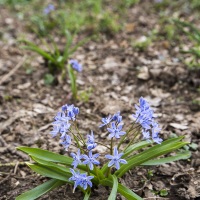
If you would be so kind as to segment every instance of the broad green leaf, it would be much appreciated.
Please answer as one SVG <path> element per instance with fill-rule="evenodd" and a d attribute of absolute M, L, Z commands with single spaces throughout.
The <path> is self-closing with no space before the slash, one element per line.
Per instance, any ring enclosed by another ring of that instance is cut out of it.
<path fill-rule="evenodd" d="M 59 180 L 53 179 L 50 180 L 40 185 L 35 188 L 24 193 L 17 197 L 16 200 L 32 200 L 36 199 L 49 191 L 54 189 L 55 188 L 64 184 L 64 182 Z"/>
<path fill-rule="evenodd" d="M 73 183 L 68 180 L 72 175 L 69 169 L 65 168 L 67 169 L 65 173 L 64 171 L 58 169 L 58 168 L 50 166 L 45 166 L 40 164 L 36 164 L 26 163 L 32 170 L 41 175 L 47 177 L 59 180 L 64 181 L 71 184 Z"/>
<path fill-rule="evenodd" d="M 148 145 L 149 143 L 147 141 L 144 141 L 134 144 L 127 148 L 127 151 L 126 149 L 125 153 L 127 157 L 127 152 L 129 154 L 133 152 L 134 150 L 138 150 Z M 162 141 L 162 145 L 171 144 L 179 141 L 183 139 L 183 136 L 179 136 L 181 137 L 173 138 L 169 139 L 164 141 L 163 143 Z M 108 167 L 106 163 L 102 168 L 101 170 L 103 174 L 104 173 L 106 172 L 108 168 Z M 124 158 L 124 154 L 122 157 Z M 158 146 L 159 148 L 159 145 Z"/>
<path fill-rule="evenodd" d="M 115 174 L 119 177 L 123 176 L 126 172 L 132 168 L 141 164 L 147 161 L 157 157 L 171 152 L 182 147 L 187 144 L 189 143 L 185 142 L 173 142 L 169 143 L 166 141 L 161 144 L 158 144 L 153 147 L 150 148 L 144 151 L 143 152 L 136 155 L 135 155 L 129 159 L 127 159 L 127 164 L 121 166 L 121 167 Z M 178 138 L 174 138 L 169 140 L 171 140 L 171 141 L 176 139 Z"/>
<path fill-rule="evenodd" d="M 42 160 L 36 157 L 33 157 L 32 155 L 32 159 L 37 162 L 40 166 L 49 168 L 50 169 L 54 172 L 63 173 L 67 174 L 70 178 L 72 175 L 69 168 L 67 167 L 62 166 L 51 162 Z M 91 171 L 90 172 L 92 176 L 93 174 L 94 178 L 91 180 L 96 184 L 98 184 L 99 181 L 98 180 L 94 171 L 95 170 Z M 87 170 L 87 168 L 85 166 L 81 165 L 80 167 L 82 171 L 81 172 L 81 173 L 85 173 Z M 46 176 L 46 175 L 39 173 L 40 174 Z M 29 164 L 28 166 L 30 167 Z M 49 177 L 48 175 L 47 177 Z"/>
<path fill-rule="evenodd" d="M 34 44 L 30 42 L 26 41 L 26 42 L 28 45 L 27 46 L 23 46 L 22 48 L 33 51 L 37 53 L 43 57 L 51 61 L 51 62 L 56 64 L 56 60 L 51 56 L 52 55 L 48 53 L 41 49 L 37 46 Z"/>
<path fill-rule="evenodd" d="M 24 147 L 23 146 L 21 147 L 16 148 L 30 155 L 31 156 L 33 156 L 46 161 L 50 161 L 59 163 L 64 164 L 70 166 L 71 166 L 71 165 L 73 161 L 73 159 L 67 156 L 62 155 L 58 154 L 45 150 L 43 150 L 38 148 Z"/>
<path fill-rule="evenodd" d="M 124 158 L 130 154 L 134 151 L 135 151 L 147 146 L 147 145 L 152 144 L 146 141 L 143 141 L 132 145 L 125 150 L 127 151 L 125 151 L 123 156 L 121 157 Z M 104 165 L 101 170 L 103 174 L 104 173 L 107 171 L 108 167 L 108 162 L 105 164 Z"/>
<path fill-rule="evenodd" d="M 151 142 L 147 141 L 143 141 L 132 145 L 128 147 L 124 153 L 125 154 L 121 157 L 124 158 L 125 158 L 134 151 L 139 150 L 144 147 L 149 146 L 147 145 L 153 144 Z"/>
<path fill-rule="evenodd" d="M 84 196 L 84 199 L 82 200 L 89 200 L 89 199 L 91 192 L 92 191 L 87 191 Z"/>
<path fill-rule="evenodd" d="M 144 200 L 142 198 L 133 192 L 133 191 L 121 184 L 119 184 L 118 188 L 118 192 L 126 198 L 126 199 L 131 200 Z"/>
<path fill-rule="evenodd" d="M 53 162 L 45 161 L 33 156 L 30 157 L 39 164 L 44 166 L 51 167 L 55 168 L 56 169 L 57 167 L 58 171 L 63 171 L 65 173 L 69 173 L 71 176 L 71 173 L 69 169 L 69 166 L 68 168 L 54 163 Z"/>
<path fill-rule="evenodd" d="M 118 186 L 118 180 L 116 176 L 114 175 L 112 175 L 113 183 L 112 191 L 111 192 L 109 196 L 108 200 L 112 200 L 116 199 Z"/>
<path fill-rule="evenodd" d="M 132 191 L 126 187 L 122 185 L 119 183 L 118 182 L 118 187 L 117 191 L 127 199 L 130 200 L 142 200 L 142 198 L 140 197 Z M 106 179 L 105 179 L 99 182 L 104 186 L 114 187 L 113 186 L 113 181 L 108 178 Z"/>
<path fill-rule="evenodd" d="M 165 158 L 155 159 L 157 160 L 150 160 L 141 164 L 142 165 L 149 165 L 147 166 L 152 165 L 150 166 L 155 165 L 161 165 L 167 163 L 168 163 L 182 159 L 187 159 L 191 156 L 191 152 L 189 151 L 187 151 L 183 153 L 178 153 L 178 154 L 174 156 L 170 156 Z"/>

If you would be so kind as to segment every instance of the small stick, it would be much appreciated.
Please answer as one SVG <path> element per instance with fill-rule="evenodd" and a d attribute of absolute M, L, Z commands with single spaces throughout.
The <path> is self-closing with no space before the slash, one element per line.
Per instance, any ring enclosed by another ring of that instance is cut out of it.
<path fill-rule="evenodd" d="M 4 166 L 12 167 L 16 166 L 14 167 L 18 166 L 17 167 L 20 165 L 26 165 L 26 162 L 19 162 L 13 163 L 15 162 L 12 162 L 8 163 L 0 163 L 0 167 L 6 167 Z"/>
<path fill-rule="evenodd" d="M 24 56 L 23 57 L 20 61 L 9 73 L 2 77 L 0 81 L 0 85 L 3 83 L 10 77 L 21 67 L 25 60 L 26 60 L 27 56 L 26 55 Z"/>

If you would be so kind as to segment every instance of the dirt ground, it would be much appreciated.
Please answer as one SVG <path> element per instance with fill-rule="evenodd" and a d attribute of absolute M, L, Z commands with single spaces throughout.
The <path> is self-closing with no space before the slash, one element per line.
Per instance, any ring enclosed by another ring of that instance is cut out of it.
<path fill-rule="evenodd" d="M 163 27 L 159 25 L 157 12 L 152 10 L 152 4 L 145 1 L 129 9 L 126 25 L 123 30 L 114 36 L 104 35 L 97 41 L 91 41 L 78 49 L 73 58 L 78 59 L 84 67 L 83 72 L 78 75 L 78 85 L 81 91 L 92 88 L 92 92 L 88 102 L 80 101 L 72 102 L 69 84 L 69 80 L 63 81 L 58 79 L 58 84 L 48 86 L 44 84 L 43 77 L 47 70 L 41 57 L 20 50 L 16 40 L 19 33 L 24 30 L 23 24 L 14 17 L 4 7 L 0 7 L 0 12 L 3 17 L 0 20 L 1 33 L 5 39 L 0 41 L 0 164 L 0 200 L 11 200 L 20 194 L 40 184 L 47 179 L 33 173 L 23 162 L 30 159 L 25 155 L 15 149 L 20 146 L 38 147 L 60 153 L 65 153 L 57 140 L 51 138 L 49 133 L 51 129 L 51 123 L 56 112 L 64 104 L 73 103 L 80 108 L 80 114 L 78 118 L 80 128 L 85 136 L 92 129 L 99 140 L 105 142 L 106 136 L 98 128 L 102 117 L 120 111 L 128 124 L 131 114 L 135 111 L 134 105 L 141 96 L 145 97 L 154 109 L 162 128 L 161 137 L 166 140 L 170 135 L 184 135 L 186 140 L 197 145 L 191 149 L 192 155 L 190 159 L 154 167 L 139 167 L 130 171 L 121 181 L 130 188 L 145 199 L 170 199 L 177 200 L 200 199 L 200 105 L 193 102 L 200 99 L 198 89 L 200 85 L 200 70 L 189 70 L 185 64 L 179 58 L 186 59 L 186 55 L 180 54 L 178 45 L 174 42 L 170 43 L 164 38 L 156 40 L 143 51 L 138 51 L 132 47 L 132 39 L 137 40 L 156 27 L 160 31 Z M 66 185 L 45 195 L 38 199 L 70 199 L 82 199 L 82 194 L 78 191 L 73 195 L 71 186 Z M 109 192 L 104 187 L 95 190 L 91 199 L 97 200 L 104 200 Z M 168 195 L 163 198 L 151 191 L 159 191 L 163 189 L 167 190 Z M 179 11 L 178 15 L 188 19 L 193 17 L 192 13 L 186 13 Z M 179 35 L 179 39 L 187 43 L 184 35 Z M 33 73 L 27 73 L 26 69 L 31 65 Z M 30 39 L 38 41 L 30 32 Z M 149 171 L 154 175 L 148 178 Z M 124 199 L 119 195 L 117 199 Z"/>

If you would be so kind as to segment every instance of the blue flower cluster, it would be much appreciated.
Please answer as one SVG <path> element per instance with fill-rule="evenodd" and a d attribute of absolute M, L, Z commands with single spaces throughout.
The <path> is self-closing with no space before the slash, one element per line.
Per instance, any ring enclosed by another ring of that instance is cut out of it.
<path fill-rule="evenodd" d="M 53 4 L 49 4 L 43 11 L 45 15 L 48 15 L 50 12 L 55 10 L 55 8 Z"/>
<path fill-rule="evenodd" d="M 71 173 L 72 173 L 72 177 L 69 178 L 69 180 L 74 182 L 74 186 L 73 193 L 78 185 L 79 186 L 83 188 L 85 190 L 87 189 L 88 185 L 91 187 L 92 187 L 92 183 L 91 180 L 92 178 L 93 180 L 94 176 L 87 176 L 87 173 L 82 173 L 82 175 L 79 171 L 77 172 L 76 172 L 72 169 L 70 169 Z"/>
<path fill-rule="evenodd" d="M 101 163 L 96 159 L 100 156 L 97 152 L 95 155 L 92 151 L 96 148 L 98 142 L 95 142 L 93 131 L 87 135 L 87 140 L 82 139 L 83 138 L 78 131 L 79 137 L 76 138 L 76 143 L 78 139 L 82 140 L 83 147 L 78 144 L 79 148 L 77 153 L 72 153 L 70 154 L 73 159 L 72 165 L 74 169 L 70 169 L 72 176 L 68 179 L 74 182 L 74 190 L 79 186 L 85 190 L 89 187 L 92 187 L 92 183 L 91 179 L 95 176 L 90 176 L 86 173 L 81 174 L 79 170 L 74 170 L 80 165 L 87 165 L 89 170 L 93 170 L 98 165 Z M 108 117 L 102 118 L 102 123 L 100 127 L 106 126 L 109 133 L 109 137 L 111 138 L 111 154 L 105 155 L 105 158 L 109 160 L 108 167 L 115 167 L 118 171 L 120 168 L 120 164 L 127 164 L 127 160 L 122 159 L 123 153 L 119 153 L 117 145 L 112 148 L 114 142 L 113 138 L 119 139 L 122 136 L 126 134 L 126 132 L 122 130 L 123 126 L 122 117 L 119 111 L 113 115 L 109 115 Z M 53 123 L 53 129 L 50 134 L 54 137 L 60 133 L 61 144 L 67 149 L 71 143 L 71 136 L 67 133 L 71 132 L 75 138 L 72 127 L 70 126 L 75 125 L 74 121 L 79 113 L 79 109 L 73 105 L 66 105 L 68 104 L 62 106 L 62 111 L 58 112 Z M 136 114 L 132 116 L 136 119 L 136 123 L 139 123 L 142 128 L 143 139 L 148 140 L 152 139 L 155 142 L 160 144 L 163 140 L 159 136 L 160 129 L 158 124 L 155 120 L 153 111 L 145 99 L 142 96 L 139 100 L 139 105 L 140 106 L 136 105 Z"/>
<path fill-rule="evenodd" d="M 100 156 L 99 155 L 98 153 L 93 155 L 92 153 L 92 149 L 94 149 L 97 145 L 95 142 L 94 136 L 92 130 L 90 135 L 87 136 L 88 139 L 86 145 L 87 143 L 87 149 L 89 150 L 88 155 L 84 154 L 81 154 L 81 152 L 79 148 L 76 155 L 76 153 L 71 153 L 70 155 L 72 156 L 73 160 L 72 165 L 75 170 L 79 164 L 83 164 L 88 165 L 89 169 L 92 170 L 94 169 L 94 165 L 98 165 L 101 163 L 96 159 Z M 74 191 L 78 185 L 79 186 L 86 190 L 88 185 L 91 187 L 92 187 L 92 183 L 90 180 L 94 177 L 92 176 L 87 176 L 87 173 L 81 174 L 78 172 L 76 172 L 72 169 L 70 169 L 73 175 L 73 176 L 69 178 L 70 181 L 74 181 Z"/>
<path fill-rule="evenodd" d="M 110 115 L 107 117 L 106 118 L 102 118 L 102 122 L 104 123 L 99 126 L 100 128 L 104 126 L 108 126 L 111 122 L 111 127 L 107 129 L 110 134 L 109 135 L 110 138 L 114 138 L 114 137 L 118 139 L 123 135 L 127 133 L 123 131 L 122 130 L 123 126 L 122 119 L 122 115 L 121 117 L 120 112 L 118 112 L 112 116 Z"/>
<path fill-rule="evenodd" d="M 118 112 L 112 116 L 110 114 L 108 117 L 102 118 L 102 123 L 104 123 L 99 126 L 101 128 L 102 127 L 110 124 L 110 122 L 114 122 L 118 124 L 122 122 L 122 116 L 120 115 L 120 111 Z"/>
<path fill-rule="evenodd" d="M 78 72 L 81 72 L 82 70 L 82 65 L 80 63 L 79 64 L 77 60 L 73 60 L 73 59 L 69 61 L 69 63 L 72 67 L 72 68 Z"/>
<path fill-rule="evenodd" d="M 69 122 L 71 119 L 71 121 L 75 121 L 76 117 L 77 116 L 79 112 L 79 108 L 78 108 L 73 105 L 67 105 L 67 104 L 62 106 L 62 111 L 57 113 L 57 114 L 54 119 L 55 121 L 51 124 L 53 125 L 53 129 L 50 133 L 53 137 L 57 136 L 59 132 L 61 134 L 60 138 L 62 142 L 61 143 L 64 147 L 67 150 L 71 143 L 71 139 L 70 135 L 66 134 L 69 132 L 71 125 Z"/>
<path fill-rule="evenodd" d="M 97 160 L 95 159 L 99 157 L 99 154 L 98 153 L 93 155 L 92 152 L 93 151 L 89 151 L 88 155 L 84 154 L 82 154 L 81 155 L 80 150 L 79 148 L 77 154 L 73 153 L 69 154 L 71 155 L 73 159 L 72 165 L 75 169 L 79 164 L 83 164 L 88 165 L 89 169 L 92 170 L 94 169 L 94 165 L 98 165 L 101 163 Z M 83 159 L 84 161 L 81 160 Z"/>
<path fill-rule="evenodd" d="M 154 117 L 154 113 L 147 101 L 142 97 L 139 100 L 139 106 L 137 105 L 135 105 L 136 110 L 136 114 L 134 115 L 135 114 L 131 115 L 136 119 L 136 123 L 138 123 L 141 125 L 142 129 L 143 139 L 150 140 L 150 138 L 152 138 L 154 142 L 158 143 L 159 145 L 162 141 L 162 139 L 158 136 L 160 129 L 158 124 L 155 120 Z M 150 135 L 150 130 L 152 134 L 152 136 L 150 136 Z"/>

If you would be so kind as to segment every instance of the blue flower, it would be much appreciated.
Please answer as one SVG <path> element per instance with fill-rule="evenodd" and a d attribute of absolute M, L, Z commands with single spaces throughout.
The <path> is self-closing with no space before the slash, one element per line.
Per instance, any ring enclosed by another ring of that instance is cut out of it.
<path fill-rule="evenodd" d="M 117 112 L 117 113 L 113 115 L 112 120 L 118 122 L 116 123 L 120 123 L 122 120 L 122 116 L 120 115 L 120 111 Z"/>
<path fill-rule="evenodd" d="M 55 8 L 53 4 L 50 4 L 43 10 L 44 14 L 48 15 L 51 11 L 55 10 Z"/>
<path fill-rule="evenodd" d="M 80 174 L 79 170 L 78 172 L 76 172 L 72 169 L 70 169 L 71 173 L 72 173 L 72 177 L 69 178 L 69 181 L 73 181 L 74 182 L 74 186 L 73 193 L 78 185 L 79 186 L 83 188 L 85 190 L 87 189 L 88 185 L 91 187 L 92 187 L 92 184 L 91 179 L 95 178 L 93 177 L 95 176 L 87 176 L 87 174 L 86 173 Z"/>
<path fill-rule="evenodd" d="M 112 160 L 108 163 L 108 167 L 110 167 L 114 165 L 116 166 L 114 167 L 118 170 L 120 167 L 120 163 L 125 164 L 127 164 L 127 161 L 125 159 L 121 159 L 121 158 L 123 154 L 124 153 L 119 153 L 118 155 L 118 152 L 117 147 L 114 147 L 114 155 L 105 155 L 106 158 Z"/>
<path fill-rule="evenodd" d="M 94 166 L 92 165 L 98 165 L 101 163 L 97 160 L 95 159 L 100 156 L 99 155 L 98 153 L 93 155 L 92 156 L 92 151 L 89 151 L 89 156 L 85 155 L 82 155 L 83 159 L 85 159 L 85 161 L 83 161 L 83 164 L 87 164 L 89 166 L 90 170 L 93 170 Z"/>
<path fill-rule="evenodd" d="M 73 156 L 74 161 L 73 159 L 72 165 L 75 169 L 79 164 L 83 163 L 81 162 L 82 156 L 80 153 L 80 149 L 78 149 L 77 154 L 73 153 L 69 154 L 71 155 L 72 158 Z"/>
<path fill-rule="evenodd" d="M 67 134 L 61 143 L 64 147 L 67 152 L 69 145 L 70 147 L 71 141 L 71 137 L 68 135 Z"/>
<path fill-rule="evenodd" d="M 147 101 L 142 97 L 139 100 L 139 104 L 140 104 L 139 106 L 135 105 L 136 110 L 136 114 L 135 115 L 131 115 L 136 119 L 136 123 L 139 123 L 142 127 L 143 128 L 147 130 L 152 128 L 151 127 L 153 120 L 154 120 L 153 115 L 154 114 L 152 109 L 150 107 Z"/>
<path fill-rule="evenodd" d="M 88 138 L 86 145 L 87 143 L 87 149 L 89 150 L 93 149 L 98 145 L 95 143 L 94 134 L 93 136 L 93 131 L 91 131 L 91 135 L 87 135 L 87 139 Z"/>
<path fill-rule="evenodd" d="M 103 118 L 102 119 L 103 124 L 102 124 L 98 127 L 102 127 L 109 124 L 112 120 L 112 116 L 111 115 L 107 116 L 109 117 Z"/>
<path fill-rule="evenodd" d="M 72 120 L 74 121 L 76 116 L 76 114 L 77 116 L 79 112 L 79 108 L 74 106 L 73 104 L 71 105 L 66 105 L 68 104 L 62 106 L 62 111 L 67 113 L 67 117 Z"/>
<path fill-rule="evenodd" d="M 147 130 L 142 129 L 142 133 L 144 141 L 145 140 L 149 140 L 151 137 L 150 136 L 150 132 Z"/>
<path fill-rule="evenodd" d="M 82 65 L 80 63 L 79 64 L 77 60 L 70 60 L 69 62 L 73 69 L 79 72 L 83 71 L 82 70 Z"/>
<path fill-rule="evenodd" d="M 108 131 L 110 132 L 109 137 L 112 138 L 114 137 L 118 139 L 119 138 L 121 138 L 119 137 L 123 135 L 127 133 L 123 131 L 121 131 L 123 126 L 122 124 L 118 124 L 116 128 L 116 126 L 115 122 L 112 122 L 111 124 L 111 128 L 107 128 Z"/>
<path fill-rule="evenodd" d="M 65 135 L 68 131 L 71 125 L 69 122 L 69 117 L 67 117 L 65 113 L 61 112 L 58 112 L 54 119 L 55 121 L 51 124 L 55 127 L 53 127 L 53 131 L 50 132 L 50 134 L 54 137 L 59 133 L 61 133 L 62 134 L 61 139 L 63 139 Z"/>
<path fill-rule="evenodd" d="M 52 137 L 58 136 L 56 135 L 58 134 L 60 129 L 59 130 L 59 126 L 53 126 L 53 130 L 49 133 L 53 136 Z"/>
<path fill-rule="evenodd" d="M 160 130 L 159 126 L 157 122 L 153 122 L 155 123 L 152 123 L 153 128 L 152 129 L 152 137 L 153 141 L 159 144 L 161 144 L 162 140 L 163 141 L 161 138 L 160 139 L 158 135 L 161 129 Z"/>

